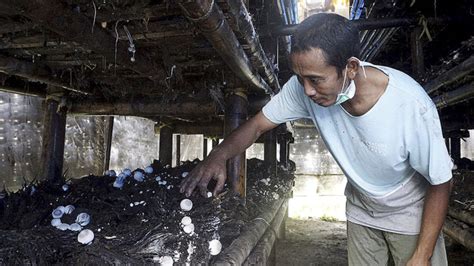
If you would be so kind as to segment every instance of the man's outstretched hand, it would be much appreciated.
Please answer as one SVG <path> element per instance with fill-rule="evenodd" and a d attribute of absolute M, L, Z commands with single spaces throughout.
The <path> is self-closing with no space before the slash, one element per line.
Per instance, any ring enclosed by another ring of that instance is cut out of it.
<path fill-rule="evenodd" d="M 207 186 L 211 179 L 218 181 L 213 192 L 213 196 L 220 192 L 223 188 L 226 180 L 226 161 L 217 159 L 210 156 L 196 166 L 186 177 L 180 184 L 180 192 L 185 193 L 186 197 L 189 197 L 197 186 L 199 189 L 201 194 L 205 197 L 207 196 Z"/>

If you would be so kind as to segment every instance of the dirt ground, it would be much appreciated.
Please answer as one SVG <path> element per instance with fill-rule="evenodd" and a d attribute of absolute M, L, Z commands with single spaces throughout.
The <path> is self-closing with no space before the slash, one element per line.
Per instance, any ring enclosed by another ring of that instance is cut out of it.
<path fill-rule="evenodd" d="M 276 266 L 323 265 L 329 265 L 334 266 L 347 265 L 346 222 L 328 222 L 317 219 L 305 220 L 288 219 L 286 226 L 286 239 L 280 239 L 276 244 Z M 455 243 L 445 236 L 446 242 L 448 259 L 449 265 L 463 265 L 470 266 L 474 265 L 474 252 L 467 250 L 460 245 Z"/>
<path fill-rule="evenodd" d="M 279 240 L 276 244 L 276 266 L 299 265 L 347 265 L 346 232 L 346 222 L 329 222 L 318 220 L 302 220 L 288 219 L 286 226 L 286 239 Z"/>

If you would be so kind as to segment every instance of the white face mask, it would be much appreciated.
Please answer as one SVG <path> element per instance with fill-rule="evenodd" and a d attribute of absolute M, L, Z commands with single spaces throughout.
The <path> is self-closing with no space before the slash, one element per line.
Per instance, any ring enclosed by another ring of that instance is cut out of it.
<path fill-rule="evenodd" d="M 334 105 L 339 105 L 353 98 L 355 94 L 356 90 L 356 88 L 354 80 L 350 81 L 349 85 L 345 91 L 344 90 L 345 83 L 347 75 L 347 64 L 346 66 L 344 76 L 343 84 L 341 90 L 342 91 L 338 94 L 335 102 Z M 364 75 L 366 78 L 365 67 L 363 63 L 363 62 L 357 59 L 359 61 L 359 65 L 363 68 Z"/>

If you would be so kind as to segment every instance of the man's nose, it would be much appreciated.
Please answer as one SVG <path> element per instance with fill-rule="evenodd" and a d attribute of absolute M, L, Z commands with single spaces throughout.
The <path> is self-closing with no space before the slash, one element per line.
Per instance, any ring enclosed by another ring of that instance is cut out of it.
<path fill-rule="evenodd" d="M 315 96 L 316 94 L 316 89 L 307 82 L 305 82 L 304 87 L 305 94 L 310 97 Z"/>

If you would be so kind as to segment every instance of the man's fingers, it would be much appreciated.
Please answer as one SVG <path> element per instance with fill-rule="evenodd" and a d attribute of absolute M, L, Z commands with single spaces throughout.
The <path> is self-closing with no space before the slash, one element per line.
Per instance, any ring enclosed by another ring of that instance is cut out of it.
<path fill-rule="evenodd" d="M 202 177 L 194 175 L 189 178 L 189 181 L 187 181 L 186 186 L 184 189 L 186 193 L 185 193 L 188 198 L 192 193 L 196 186 L 202 178 Z"/>
<path fill-rule="evenodd" d="M 190 179 L 191 181 L 194 177 L 195 175 L 192 171 L 188 176 L 181 181 L 180 186 L 180 191 L 181 193 L 185 192 L 185 191 L 188 186 L 190 182 Z"/>
<path fill-rule="evenodd" d="M 208 192 L 207 188 L 208 184 L 212 177 L 212 175 L 208 175 L 208 176 L 202 178 L 200 181 L 198 186 L 201 194 L 203 197 L 207 197 L 207 192 Z"/>
<path fill-rule="evenodd" d="M 213 194 L 215 196 L 223 189 L 225 182 L 226 178 L 225 174 L 221 173 L 217 178 L 217 183 L 214 189 Z"/>

